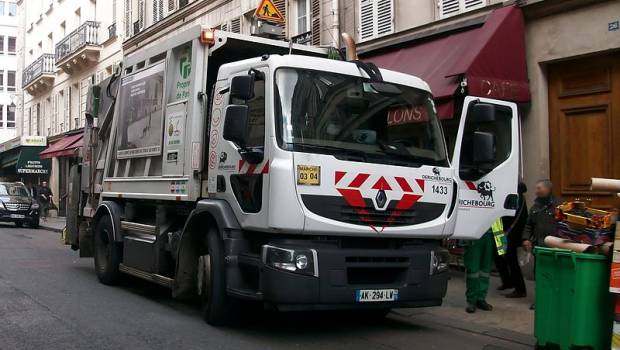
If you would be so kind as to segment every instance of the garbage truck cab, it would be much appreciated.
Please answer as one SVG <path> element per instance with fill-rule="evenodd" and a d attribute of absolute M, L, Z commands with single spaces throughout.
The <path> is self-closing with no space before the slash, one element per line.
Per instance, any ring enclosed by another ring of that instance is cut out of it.
<path fill-rule="evenodd" d="M 363 309 L 382 312 L 391 308 L 441 305 L 447 286 L 447 256 L 440 244 L 446 238 L 478 239 L 498 217 L 513 214 L 516 207 L 520 136 L 517 109 L 513 103 L 476 97 L 465 98 L 454 154 L 449 155 L 428 84 L 416 77 L 379 68 L 369 63 L 328 59 L 322 49 L 291 46 L 281 42 L 210 30 L 197 26 L 126 57 L 123 72 L 91 90 L 82 165 L 73 169 L 74 190 L 70 194 L 69 244 L 83 256 L 94 255 L 96 272 L 102 283 L 113 284 L 122 272 L 169 287 L 178 298 L 200 296 L 206 321 L 216 325 L 234 321 L 238 299 L 251 300 L 282 310 Z"/>

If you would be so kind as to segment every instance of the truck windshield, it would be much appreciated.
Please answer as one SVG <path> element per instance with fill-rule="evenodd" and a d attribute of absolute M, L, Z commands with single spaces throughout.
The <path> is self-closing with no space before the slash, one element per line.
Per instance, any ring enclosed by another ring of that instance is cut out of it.
<path fill-rule="evenodd" d="M 278 118 L 279 141 L 282 148 L 292 151 L 329 154 L 341 159 L 365 162 L 410 166 L 432 165 L 447 166 L 445 145 L 431 96 L 428 92 L 410 87 L 385 83 L 377 84 L 361 77 L 303 69 L 281 68 L 276 73 L 276 114 Z"/>

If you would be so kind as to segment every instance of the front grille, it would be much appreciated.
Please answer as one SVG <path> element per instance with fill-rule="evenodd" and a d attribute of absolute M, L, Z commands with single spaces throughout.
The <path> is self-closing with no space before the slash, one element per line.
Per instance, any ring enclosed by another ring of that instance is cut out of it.
<path fill-rule="evenodd" d="M 353 207 L 341 196 L 334 196 L 312 195 L 305 194 L 301 196 L 304 204 L 310 211 L 320 216 L 352 224 L 379 227 L 377 228 L 404 226 L 413 225 L 430 221 L 439 217 L 444 212 L 445 204 L 440 203 L 420 202 L 415 203 L 411 208 L 404 210 L 396 208 L 399 202 L 398 200 L 393 200 L 387 204 L 385 210 L 379 210 L 375 208 L 371 199 L 364 199 L 363 205 Z"/>
<path fill-rule="evenodd" d="M 345 222 L 355 224 L 364 224 L 382 227 L 391 226 L 401 226 L 413 224 L 417 215 L 415 211 L 409 209 L 403 210 L 394 209 L 392 210 L 388 209 L 384 211 L 379 211 L 370 206 L 362 208 L 356 208 L 346 205 L 340 208 L 341 219 Z M 360 210 L 367 212 L 362 215 L 360 213 Z"/>
<path fill-rule="evenodd" d="M 410 258 L 402 256 L 347 256 L 345 260 L 347 267 L 347 282 L 351 285 L 367 285 L 400 283 L 406 281 L 406 276 L 410 263 Z"/>
<path fill-rule="evenodd" d="M 29 209 L 31 205 L 27 203 L 4 203 L 5 207 L 9 210 L 15 211 L 16 210 L 27 210 Z"/>

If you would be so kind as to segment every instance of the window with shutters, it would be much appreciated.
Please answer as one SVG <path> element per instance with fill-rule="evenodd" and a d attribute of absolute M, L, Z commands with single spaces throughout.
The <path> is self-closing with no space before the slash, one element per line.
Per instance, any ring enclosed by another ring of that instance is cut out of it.
<path fill-rule="evenodd" d="M 438 5 L 439 9 L 438 13 L 440 19 L 446 18 L 463 13 L 484 7 L 487 5 L 487 0 L 438 0 Z"/>
<path fill-rule="evenodd" d="M 125 11 L 124 16 L 125 37 L 130 37 L 132 34 L 132 10 L 131 12 L 132 1 L 130 0 L 125 0 L 124 5 L 124 9 Z"/>
<path fill-rule="evenodd" d="M 164 0 L 152 0 L 153 2 L 153 23 L 156 23 L 164 18 Z"/>
<path fill-rule="evenodd" d="M 241 19 L 242 18 L 239 17 L 235 18 L 230 21 L 230 31 L 234 33 L 241 33 Z"/>
<path fill-rule="evenodd" d="M 137 23 L 137 29 L 140 31 L 144 29 L 145 21 L 145 0 L 138 0 L 137 16 L 138 16 L 136 23 Z"/>
<path fill-rule="evenodd" d="M 394 0 L 360 0 L 359 5 L 359 21 L 360 25 L 359 30 L 359 41 L 365 41 L 377 38 L 394 32 Z"/>
<path fill-rule="evenodd" d="M 295 29 L 296 35 L 302 34 L 307 32 L 311 30 L 310 25 L 310 15 L 311 11 L 310 6 L 310 0 L 297 0 L 295 4 L 296 6 L 295 11 L 296 9 L 296 25 Z"/>
<path fill-rule="evenodd" d="M 311 43 L 313 45 L 321 45 L 321 7 L 320 0 L 312 0 L 311 7 L 311 18 L 312 22 L 311 29 L 312 38 Z"/>

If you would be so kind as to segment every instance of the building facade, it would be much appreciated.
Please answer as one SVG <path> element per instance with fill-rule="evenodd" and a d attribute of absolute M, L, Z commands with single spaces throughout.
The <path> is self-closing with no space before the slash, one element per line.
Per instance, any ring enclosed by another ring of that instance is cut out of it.
<path fill-rule="evenodd" d="M 27 1 L 23 0 L 17 2 L 19 9 L 19 28 L 18 53 L 20 60 L 17 74 L 23 93 L 18 108 L 18 133 L 24 136 L 47 136 L 48 146 L 60 142 L 68 143 L 66 138 L 70 137 L 74 144 L 78 144 L 80 138 L 72 135 L 82 132 L 87 93 L 90 85 L 101 81 L 111 74 L 122 59 L 122 44 L 124 33 L 116 28 L 123 28 L 123 0 L 53 0 Z M 50 176 L 50 185 L 57 198 L 62 198 L 67 190 L 68 167 L 77 162 L 77 154 L 73 152 L 63 152 L 63 156 L 56 153 L 46 153 L 43 157 L 52 158 L 52 168 Z M 59 205 L 61 214 L 65 204 L 60 201 Z"/>
<path fill-rule="evenodd" d="M 191 24 L 201 24 L 217 29 L 249 35 L 261 35 L 273 29 L 270 25 L 254 18 L 254 14 L 261 0 L 125 0 L 125 22 L 124 33 L 128 39 L 124 44 L 125 51 L 129 53 L 141 44 L 156 40 L 165 34 Z M 339 46 L 340 40 L 339 30 L 340 26 L 339 0 L 271 0 L 285 18 L 285 23 L 277 25 L 278 29 L 273 37 L 289 40 L 300 44 L 334 46 Z"/>
<path fill-rule="evenodd" d="M 17 3 L 13 0 L 4 0 L 0 2 L 0 144 L 16 137 L 16 109 L 21 88 L 17 85 L 17 40 L 18 28 Z"/>

